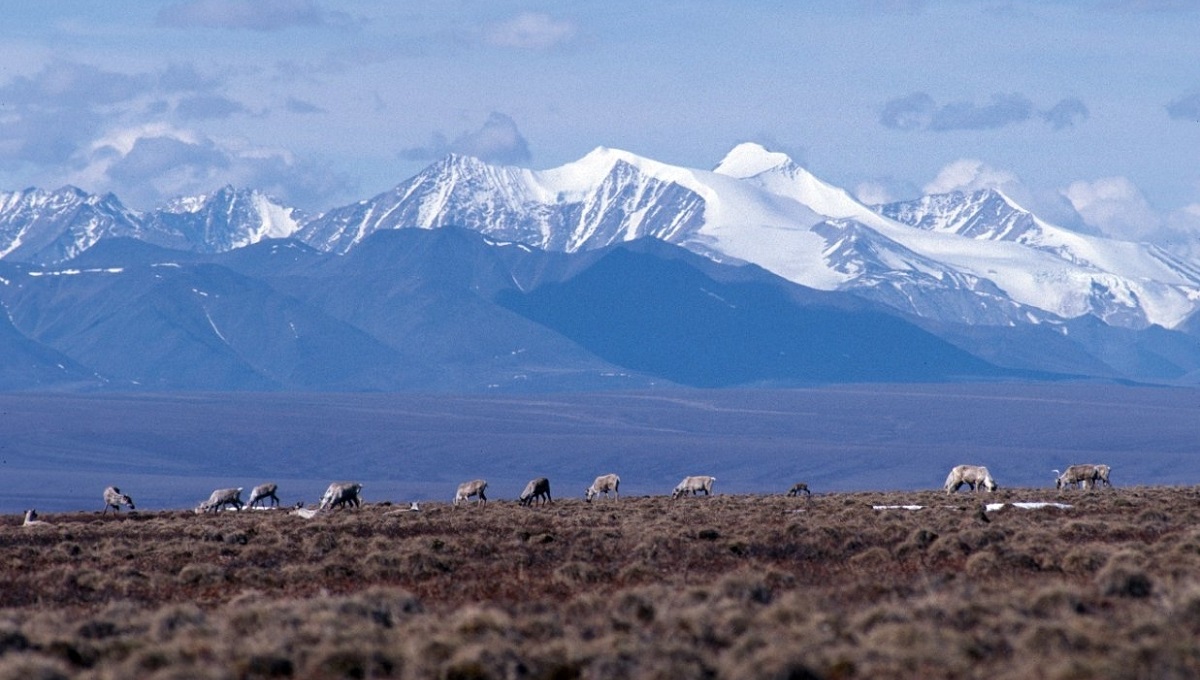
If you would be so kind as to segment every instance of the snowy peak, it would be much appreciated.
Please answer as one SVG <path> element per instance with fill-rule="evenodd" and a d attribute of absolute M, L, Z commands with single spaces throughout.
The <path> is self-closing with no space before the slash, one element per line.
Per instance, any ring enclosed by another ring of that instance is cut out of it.
<path fill-rule="evenodd" d="M 713 172 L 736 178 L 743 179 L 756 176 L 771 170 L 780 169 L 786 171 L 796 165 L 789 156 L 780 152 L 771 152 L 760 144 L 747 142 L 738 145 L 728 152 Z"/>
<path fill-rule="evenodd" d="M 473 157 L 450 154 L 388 192 L 308 218 L 256 191 L 224 187 L 208 194 L 178 199 L 144 216 L 126 210 L 113 196 L 94 197 L 73 187 L 0 194 L 0 259 L 57 264 L 109 236 L 131 236 L 162 247 L 209 253 L 232 250 L 270 238 L 292 237 L 322 252 L 347 253 L 382 229 L 459 227 L 479 232 L 493 240 L 564 252 L 592 250 L 640 238 L 656 238 L 723 262 L 753 263 L 792 282 L 822 290 L 842 290 L 882 301 L 907 313 L 954 323 L 1009 324 L 1091 315 L 1117 325 L 1138 328 L 1154 323 L 1170 328 L 1200 309 L 1200 268 L 1150 246 L 1086 235 L 1046 223 L 998 191 L 942 194 L 870 208 L 842 189 L 823 181 L 785 155 L 751 142 L 733 147 L 712 171 L 674 166 L 618 149 L 598 147 L 576 161 L 546 170 L 491 165 Z"/>
<path fill-rule="evenodd" d="M 317 249 L 345 253 L 376 231 L 406 227 L 433 228 L 456 226 L 478 231 L 497 241 L 520 243 L 552 251 L 578 252 L 645 237 L 666 241 L 718 260 L 754 263 L 793 282 L 823 290 L 844 290 L 881 300 L 908 313 L 959 323 L 1011 324 L 1089 314 L 1123 325 L 1139 327 L 1154 323 L 1172 327 L 1198 306 L 1200 281 L 1196 271 L 1149 247 L 1083 235 L 1047 224 L 996 191 L 941 195 L 872 209 L 778 153 L 757 144 L 742 144 L 731 150 L 713 171 L 672 166 L 617 149 L 598 147 L 579 160 L 545 171 L 490 165 L 473 158 L 451 155 L 389 192 L 321 216 L 305 224 L 297 237 Z"/>
<path fill-rule="evenodd" d="M 91 195 L 72 185 L 55 190 L 28 189 L 18 192 L 0 194 L 0 258 L 39 264 L 56 263 L 73 257 L 104 237 L 135 235 L 139 216 L 126 208 L 113 194 Z"/>
<path fill-rule="evenodd" d="M 697 190 L 696 176 L 692 170 L 659 162 L 630 152 L 601 146 L 594 149 L 579 160 L 551 169 L 531 172 L 531 177 L 548 197 L 553 196 L 562 201 L 586 200 L 586 195 L 615 173 L 627 177 L 636 176 L 663 183 L 675 183 L 691 190 Z"/>
<path fill-rule="evenodd" d="M 454 225 L 478 231 L 496 240 L 522 243 L 541 248 L 571 252 L 591 249 L 646 236 L 669 239 L 699 225 L 704 202 L 688 185 L 704 191 L 690 170 L 659 163 L 628 152 L 600 147 L 578 161 L 543 171 L 485 164 L 477 159 L 450 155 L 394 189 L 362 202 L 323 214 L 305 225 L 298 237 L 318 249 L 346 252 L 378 230 L 408 227 L 431 229 Z"/>
<path fill-rule="evenodd" d="M 869 208 L 858 201 L 843 189 L 824 182 L 796 163 L 784 153 L 770 151 L 756 143 L 743 143 L 732 149 L 718 165 L 714 173 L 732 177 L 758 187 L 771 194 L 790 199 L 820 215 L 832 218 L 854 218 L 869 224 L 877 220 L 877 215 Z"/>
<path fill-rule="evenodd" d="M 1027 242 L 1041 230 L 1034 216 L 997 190 L 985 189 L 967 193 L 957 192 L 924 196 L 915 200 L 878 206 L 880 213 L 890 218 L 917 228 L 934 232 L 951 233 L 973 239 Z"/>
<path fill-rule="evenodd" d="M 228 185 L 208 194 L 178 198 L 146 216 L 144 239 L 161 246 L 198 252 L 222 252 L 256 243 L 266 238 L 283 238 L 291 236 L 299 230 L 301 217 L 295 209 L 285 207 L 262 193 L 254 190 L 238 190 Z"/>
<path fill-rule="evenodd" d="M 235 189 L 228 186 L 209 194 L 175 199 L 157 210 L 144 214 L 129 210 L 112 194 L 89 194 L 76 187 L 69 186 L 53 191 L 36 189 L 0 194 L 0 259 L 38 264 L 56 264 L 72 258 L 95 245 L 101 239 L 113 237 L 133 237 L 159 246 L 196 252 L 220 252 L 248 245 L 264 239 L 290 236 L 296 232 L 303 216 L 256 191 Z"/>

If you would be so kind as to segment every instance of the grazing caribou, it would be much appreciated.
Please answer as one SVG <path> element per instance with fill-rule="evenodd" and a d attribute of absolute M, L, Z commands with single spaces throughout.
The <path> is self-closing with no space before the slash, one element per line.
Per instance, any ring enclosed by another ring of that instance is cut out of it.
<path fill-rule="evenodd" d="M 525 506 L 533 504 L 537 504 L 539 500 L 544 504 L 551 503 L 550 486 L 548 478 L 540 477 L 529 481 L 519 498 L 520 505 Z"/>
<path fill-rule="evenodd" d="M 1111 487 L 1109 476 L 1111 469 L 1108 465 L 1098 464 L 1077 464 L 1069 466 L 1065 471 L 1052 470 L 1057 476 L 1055 482 L 1057 489 L 1063 489 L 1070 486 L 1081 486 L 1084 490 L 1094 488 L 1097 482 L 1102 483 L 1107 486 Z"/>
<path fill-rule="evenodd" d="M 242 486 L 235 488 L 227 488 L 214 490 L 208 499 L 200 504 L 195 510 L 196 514 L 202 514 L 208 512 L 217 513 L 226 506 L 233 506 L 236 510 L 240 511 L 244 505 L 241 499 Z"/>
<path fill-rule="evenodd" d="M 250 494 L 247 502 L 247 506 L 252 508 L 263 504 L 269 500 L 271 507 L 279 507 L 280 501 L 276 494 L 278 486 L 274 483 L 265 483 L 254 487 Z"/>
<path fill-rule="evenodd" d="M 796 482 L 789 490 L 786 495 L 790 497 L 795 497 L 803 494 L 807 496 L 812 496 L 808 486 L 806 482 Z"/>
<path fill-rule="evenodd" d="M 126 505 L 130 510 L 135 509 L 134 503 L 130 496 L 123 494 L 116 486 L 107 486 L 103 492 L 103 498 L 105 502 L 105 506 L 102 515 L 106 513 L 109 508 L 112 508 L 115 512 L 119 513 L 121 505 Z"/>
<path fill-rule="evenodd" d="M 671 498 L 676 499 L 682 496 L 689 495 L 695 495 L 702 491 L 707 495 L 711 495 L 713 483 L 717 480 L 712 476 L 687 476 L 675 487 Z"/>
<path fill-rule="evenodd" d="M 318 510 L 334 509 L 340 507 L 351 506 L 356 508 L 361 507 L 361 493 L 363 484 L 355 482 L 344 481 L 331 483 L 323 495 L 318 506 Z"/>
<path fill-rule="evenodd" d="M 619 499 L 619 491 L 620 479 L 618 475 L 611 473 L 596 477 L 589 489 L 585 490 L 585 500 L 590 503 L 594 497 L 602 493 L 608 499 L 610 490 L 616 498 Z"/>
<path fill-rule="evenodd" d="M 969 486 L 972 491 L 976 491 L 982 488 L 990 492 L 995 491 L 998 487 L 986 467 L 974 465 L 958 465 L 951 470 L 945 482 L 944 488 L 947 494 L 952 494 L 965 484 Z"/>
<path fill-rule="evenodd" d="M 457 489 L 453 504 L 457 505 L 461 502 L 466 502 L 472 497 L 477 497 L 479 505 L 485 505 L 487 501 L 485 492 L 488 485 L 485 479 L 478 479 L 460 484 Z"/>

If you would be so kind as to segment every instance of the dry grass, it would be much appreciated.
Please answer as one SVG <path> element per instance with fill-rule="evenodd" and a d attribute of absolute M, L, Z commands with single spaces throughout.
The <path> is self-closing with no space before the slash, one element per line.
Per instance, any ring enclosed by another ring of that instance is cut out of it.
<path fill-rule="evenodd" d="M 308 521 L 279 512 L 219 513 L 131 513 L 117 517 L 88 513 L 43 516 L 53 526 L 27 529 L 8 516 L 0 528 L 0 678 L 374 678 L 1138 678 L 1200 678 L 1200 491 L 1192 488 L 1128 488 L 1087 493 L 1007 489 L 986 500 L 1061 500 L 1076 504 L 1071 510 L 1005 508 L 981 520 L 977 496 L 934 493 L 856 493 L 796 498 L 753 496 L 564 501 L 539 509 L 496 501 L 483 508 L 431 504 L 413 514 L 383 503 Z M 925 504 L 924 510 L 872 510 L 872 505 Z"/>

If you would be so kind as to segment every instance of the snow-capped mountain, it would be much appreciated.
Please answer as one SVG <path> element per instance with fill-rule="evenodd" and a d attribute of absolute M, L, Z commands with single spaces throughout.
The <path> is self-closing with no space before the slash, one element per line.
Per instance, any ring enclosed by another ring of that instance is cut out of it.
<path fill-rule="evenodd" d="M 0 258 L 21 262 L 44 264 L 62 262 L 79 254 L 104 237 L 136 235 L 139 229 L 139 216 L 126 208 L 113 194 L 91 195 L 71 185 L 53 191 L 31 188 L 16 192 L 0 193 Z"/>
<path fill-rule="evenodd" d="M 824 290 L 849 290 L 885 302 L 905 312 L 946 322 L 1007 325 L 1094 314 L 1110 324 L 1138 328 L 1153 324 L 1173 327 L 1195 310 L 1200 296 L 1200 270 L 1154 247 L 1081 234 L 1045 223 L 998 192 L 930 196 L 915 202 L 870 208 L 841 189 L 823 182 L 785 156 L 753 143 L 735 147 L 712 171 L 675 167 L 619 150 L 599 148 L 578 161 L 544 171 L 492 166 L 470 158 L 451 156 L 389 192 L 312 219 L 297 235 L 315 248 L 344 252 L 377 230 L 408 226 L 428 229 L 453 225 L 545 249 L 574 252 L 652 236 L 719 260 L 755 263 L 798 284 Z"/>
<path fill-rule="evenodd" d="M 923 231 L 958 236 L 970 241 L 1021 245 L 1030 257 L 989 265 L 985 273 L 1002 285 L 1011 298 L 1068 318 L 1092 314 L 1112 325 L 1137 328 L 1155 324 L 1173 328 L 1195 310 L 1200 291 L 1200 269 L 1153 245 L 1121 241 L 1086 235 L 1044 222 L 997 190 L 983 190 L 969 193 L 957 192 L 879 206 L 880 214 Z M 957 253 L 943 258 L 960 271 L 972 271 L 971 253 Z"/>
<path fill-rule="evenodd" d="M 266 238 L 286 238 L 298 231 L 303 216 L 295 209 L 283 206 L 259 191 L 251 190 L 237 190 L 229 185 L 211 193 L 193 197 L 180 197 L 147 214 L 142 221 L 144 233 L 143 239 L 164 247 L 195 252 L 223 252 L 256 243 Z"/>
<path fill-rule="evenodd" d="M 289 237 L 298 230 L 303 217 L 296 209 L 285 207 L 259 191 L 235 189 L 227 186 L 210 194 L 179 198 L 149 213 L 140 213 L 126 208 L 114 194 L 92 195 L 70 185 L 53 191 L 34 189 L 0 194 L 0 259 L 37 264 L 57 264 L 73 258 L 105 238 L 130 237 L 168 248 L 197 252 L 222 252 L 255 243 L 265 238 Z"/>
<path fill-rule="evenodd" d="M 575 252 L 647 236 L 668 240 L 699 228 L 704 222 L 704 199 L 680 183 L 648 173 L 641 166 L 652 163 L 623 152 L 599 148 L 576 163 L 554 170 L 538 172 L 520 168 L 491 166 L 471 157 L 451 155 L 392 190 L 351 206 L 333 210 L 307 223 L 298 237 L 318 249 L 345 252 L 378 230 L 406 227 L 431 228 L 457 226 L 471 229 L 497 239 L 523 243 L 547 250 Z"/>
<path fill-rule="evenodd" d="M 0 258 L 42 264 L 63 262 L 104 238 L 127 235 L 164 247 L 204 253 L 231 251 L 269 238 L 293 237 L 323 252 L 348 253 L 378 230 L 459 226 L 498 240 L 572 254 L 648 237 L 678 245 L 723 263 L 754 263 L 790 281 L 819 290 L 852 292 L 915 316 L 946 323 L 1001 325 L 1038 324 L 1091 315 L 1119 328 L 1176 327 L 1200 308 L 1200 269 L 1152 246 L 1087 235 L 1046 223 L 997 191 L 945 194 L 882 206 L 865 206 L 844 190 L 820 180 L 786 156 L 753 143 L 736 146 L 711 171 L 674 166 L 616 149 L 598 148 L 577 161 L 543 171 L 490 165 L 472 157 L 450 155 L 386 193 L 309 218 L 256 192 L 225 187 L 209 195 L 178 199 L 146 215 L 129 211 L 114 196 L 91 196 L 71 187 L 52 192 L 34 190 L 0 195 Z"/>

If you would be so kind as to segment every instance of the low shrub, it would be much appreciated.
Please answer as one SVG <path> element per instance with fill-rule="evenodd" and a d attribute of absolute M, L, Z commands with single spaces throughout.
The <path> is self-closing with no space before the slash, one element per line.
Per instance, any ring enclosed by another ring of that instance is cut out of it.
<path fill-rule="evenodd" d="M 429 502 L 420 513 L 388 514 L 392 507 L 369 505 L 306 523 L 279 512 L 231 513 L 205 517 L 182 513 L 139 513 L 137 520 L 100 520 L 92 513 L 56 518 L 57 531 L 32 537 L 14 522 L 1 526 L 0 677 L 243 677 L 520 677 L 549 678 L 712 677 L 933 678 L 1200 677 L 1194 636 L 1200 633 L 1200 530 L 1195 529 L 1199 494 L 1164 488 L 1079 493 L 1072 510 L 1005 509 L 981 519 L 976 506 L 935 493 L 824 494 L 810 500 L 720 495 L 707 499 L 628 498 L 589 505 L 572 498 L 532 510 L 504 500 L 465 509 Z M 872 505 L 925 505 L 920 511 L 874 511 Z M 1021 499 L 1021 490 L 1006 490 L 995 498 Z"/>

